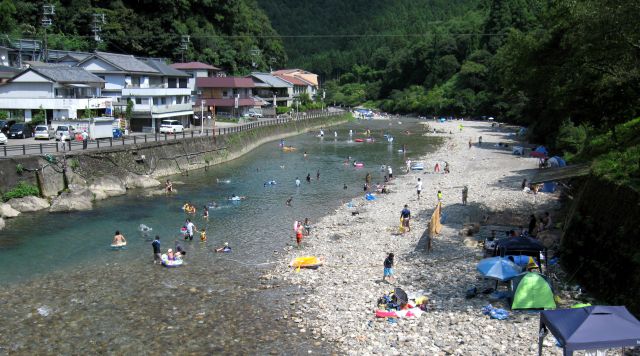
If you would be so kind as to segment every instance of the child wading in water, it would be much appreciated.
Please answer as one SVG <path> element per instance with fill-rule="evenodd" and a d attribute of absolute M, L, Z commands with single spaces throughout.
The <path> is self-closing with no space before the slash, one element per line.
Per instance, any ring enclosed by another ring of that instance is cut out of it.
<path fill-rule="evenodd" d="M 395 280 L 393 268 L 394 264 L 394 255 L 393 253 L 389 253 L 387 257 L 384 261 L 384 265 L 383 280 L 384 281 L 392 282 L 392 280 Z"/>

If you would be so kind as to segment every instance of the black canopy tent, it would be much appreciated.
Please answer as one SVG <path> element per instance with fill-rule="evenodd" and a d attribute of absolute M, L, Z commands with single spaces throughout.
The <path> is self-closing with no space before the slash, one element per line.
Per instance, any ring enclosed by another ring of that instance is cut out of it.
<path fill-rule="evenodd" d="M 546 273 L 547 267 L 547 249 L 540 241 L 526 237 L 511 237 L 499 240 L 495 244 L 494 255 L 503 257 L 511 255 L 520 255 L 529 256 L 535 258 L 542 270 L 542 262 L 540 256 L 541 252 L 544 257 L 544 262 L 545 266 L 544 270 Z"/>
<path fill-rule="evenodd" d="M 633 346 L 640 347 L 640 322 L 623 306 L 590 306 L 585 308 L 550 310 L 542 311 L 540 315 L 539 342 L 539 350 L 538 355 L 542 356 L 542 345 L 548 330 L 554 335 L 563 349 L 563 355 L 570 356 L 577 350 L 591 350 Z"/>

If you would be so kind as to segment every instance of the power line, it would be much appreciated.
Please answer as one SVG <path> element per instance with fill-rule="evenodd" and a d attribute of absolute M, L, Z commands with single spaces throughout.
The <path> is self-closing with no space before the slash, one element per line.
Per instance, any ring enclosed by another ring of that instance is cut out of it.
<path fill-rule="evenodd" d="M 435 32 L 429 32 L 425 33 L 395 34 L 323 34 L 289 35 L 262 35 L 258 34 L 254 35 L 227 35 L 223 34 L 215 35 L 189 35 L 190 38 L 195 39 L 202 39 L 225 38 L 232 39 L 255 38 L 391 38 L 414 37 L 426 37 L 437 33 Z M 481 37 L 492 36 L 507 36 L 509 33 L 454 33 L 448 32 L 447 35 L 456 36 L 477 36 Z M 145 34 L 137 34 L 129 33 L 125 36 L 124 34 L 122 37 L 131 38 L 149 38 L 149 35 Z M 185 35 L 177 34 L 163 34 L 163 36 L 180 38 Z M 114 38 L 121 37 L 116 35 L 108 33 L 104 33 L 104 37 Z M 73 35 L 73 37 L 89 38 L 94 37 L 94 35 Z"/>

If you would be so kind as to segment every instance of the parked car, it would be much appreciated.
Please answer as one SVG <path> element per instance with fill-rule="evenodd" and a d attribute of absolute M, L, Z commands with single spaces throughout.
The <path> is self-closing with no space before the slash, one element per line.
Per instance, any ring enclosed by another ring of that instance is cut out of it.
<path fill-rule="evenodd" d="M 0 120 L 0 130 L 1 132 L 6 134 L 9 130 L 11 126 L 12 126 L 17 122 L 14 120 Z"/>
<path fill-rule="evenodd" d="M 0 133 L 0 145 L 2 145 L 6 144 L 8 140 L 5 134 L 1 132 Z"/>
<path fill-rule="evenodd" d="M 263 116 L 263 114 L 262 113 L 255 110 L 249 109 L 248 112 L 249 116 L 255 118 L 262 118 Z"/>
<path fill-rule="evenodd" d="M 17 123 L 13 125 L 12 125 L 10 129 L 9 130 L 8 137 L 11 138 L 22 138 L 22 139 L 33 136 L 33 126 L 29 123 Z"/>
<path fill-rule="evenodd" d="M 184 128 L 180 121 L 176 120 L 163 120 L 161 123 L 160 129 L 160 133 L 171 133 L 175 134 L 176 133 L 183 132 Z"/>
<path fill-rule="evenodd" d="M 54 137 L 54 132 L 46 125 L 37 125 L 35 128 L 34 135 L 34 139 L 42 139 L 49 140 Z"/>
<path fill-rule="evenodd" d="M 58 126 L 55 132 L 55 137 L 56 141 L 69 141 L 74 137 L 75 131 L 74 127 L 69 125 L 62 125 Z"/>

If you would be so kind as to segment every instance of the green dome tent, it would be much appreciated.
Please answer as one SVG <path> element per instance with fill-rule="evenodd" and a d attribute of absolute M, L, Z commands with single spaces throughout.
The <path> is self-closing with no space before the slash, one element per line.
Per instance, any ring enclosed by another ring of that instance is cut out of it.
<path fill-rule="evenodd" d="M 529 272 L 520 275 L 512 280 L 511 287 L 513 292 L 511 309 L 555 309 L 556 305 L 554 299 L 554 295 L 549 283 L 544 276 L 533 272 Z"/>

